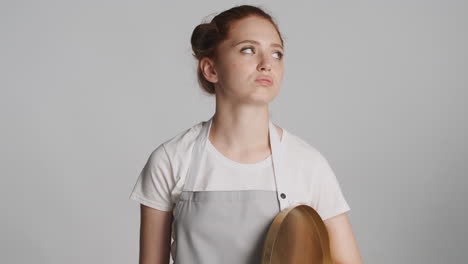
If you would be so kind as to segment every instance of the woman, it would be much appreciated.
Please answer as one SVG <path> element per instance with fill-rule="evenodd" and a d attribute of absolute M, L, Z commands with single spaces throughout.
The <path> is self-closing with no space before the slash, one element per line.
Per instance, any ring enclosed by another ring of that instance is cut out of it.
<path fill-rule="evenodd" d="M 313 147 L 298 137 L 271 122 L 268 104 L 278 95 L 283 77 L 283 41 L 277 26 L 269 15 L 258 7 L 245 5 L 232 8 L 219 14 L 209 23 L 199 25 L 194 29 L 191 39 L 194 55 L 198 61 L 198 79 L 201 87 L 216 98 L 216 112 L 209 120 L 198 123 L 161 144 L 151 154 L 132 191 L 131 198 L 141 203 L 140 263 L 168 263 L 171 255 L 175 263 L 187 264 L 192 263 L 260 263 L 263 243 L 269 226 L 274 218 L 281 210 L 298 203 L 306 203 L 313 207 L 322 217 L 329 233 L 332 256 L 336 263 L 362 263 L 346 212 L 350 210 L 337 181 L 326 159 Z M 171 246 L 171 236 L 174 240 Z"/>

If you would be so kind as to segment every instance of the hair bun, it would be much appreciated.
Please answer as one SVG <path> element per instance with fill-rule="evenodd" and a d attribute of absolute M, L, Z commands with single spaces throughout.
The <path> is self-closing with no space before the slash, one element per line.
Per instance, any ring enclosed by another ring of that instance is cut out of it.
<path fill-rule="evenodd" d="M 204 23 L 196 26 L 192 33 L 191 40 L 192 49 L 195 57 L 199 58 L 203 57 L 207 50 L 212 49 L 215 45 L 219 37 L 219 32 L 217 26 L 213 23 Z"/>

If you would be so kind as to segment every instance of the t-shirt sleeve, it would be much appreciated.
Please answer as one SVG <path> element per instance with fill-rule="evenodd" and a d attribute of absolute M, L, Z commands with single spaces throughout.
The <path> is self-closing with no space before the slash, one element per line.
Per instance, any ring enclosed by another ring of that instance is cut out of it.
<path fill-rule="evenodd" d="M 171 198 L 171 192 L 175 184 L 173 178 L 171 164 L 163 143 L 161 144 L 151 153 L 138 178 L 129 198 L 149 207 L 164 211 L 172 211 L 173 205 Z"/>
<path fill-rule="evenodd" d="M 350 208 L 344 196 L 339 183 L 335 174 L 326 158 L 321 154 L 318 159 L 319 161 L 316 168 L 317 170 L 317 175 L 319 176 L 318 197 L 316 206 L 316 210 L 319 214 L 323 220 L 325 220 L 350 210 Z"/>

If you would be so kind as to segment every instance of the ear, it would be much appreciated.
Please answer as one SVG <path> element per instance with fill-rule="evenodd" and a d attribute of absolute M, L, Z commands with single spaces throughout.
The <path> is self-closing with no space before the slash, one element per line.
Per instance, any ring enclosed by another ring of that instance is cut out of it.
<path fill-rule="evenodd" d="M 207 57 L 206 57 L 199 61 L 199 66 L 205 78 L 209 81 L 213 83 L 217 83 L 218 81 L 218 77 L 217 73 L 215 69 L 213 60 Z"/>

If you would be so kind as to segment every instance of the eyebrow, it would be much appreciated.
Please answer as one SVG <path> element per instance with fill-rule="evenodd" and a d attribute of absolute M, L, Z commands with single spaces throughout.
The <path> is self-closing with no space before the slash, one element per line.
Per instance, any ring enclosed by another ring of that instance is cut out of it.
<path fill-rule="evenodd" d="M 241 41 L 233 45 L 234 46 L 236 46 L 243 43 L 250 43 L 258 45 L 259 45 L 261 44 L 257 41 L 253 40 L 245 40 Z M 273 43 L 269 46 L 274 47 L 278 47 L 282 49 L 284 49 L 283 46 L 277 43 Z"/>

